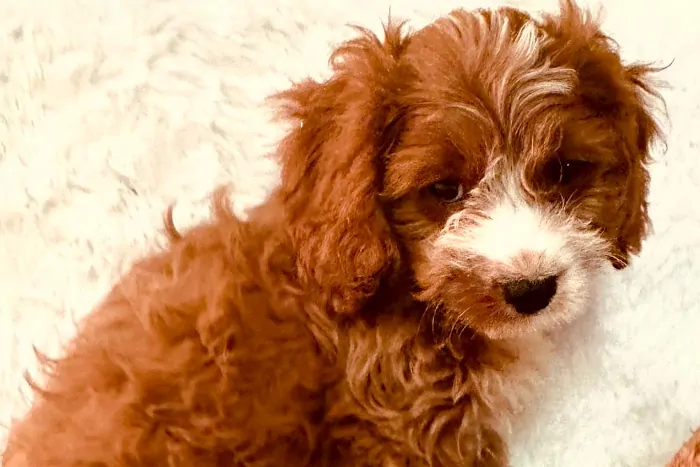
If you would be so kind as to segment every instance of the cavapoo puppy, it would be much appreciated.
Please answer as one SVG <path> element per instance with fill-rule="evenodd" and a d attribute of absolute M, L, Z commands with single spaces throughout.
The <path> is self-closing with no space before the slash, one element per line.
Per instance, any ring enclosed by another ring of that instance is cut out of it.
<path fill-rule="evenodd" d="M 59 360 L 44 359 L 46 382 L 33 384 L 36 399 L 28 415 L 13 425 L 3 465 L 38 467 L 194 466 L 201 467 L 424 467 L 507 466 L 506 428 L 537 380 L 538 354 L 547 332 L 585 312 L 594 279 L 606 262 L 623 269 L 638 251 L 648 225 L 646 202 L 650 145 L 660 134 L 651 109 L 658 96 L 649 79 L 656 69 L 644 64 L 623 64 L 614 44 L 591 15 L 568 0 L 563 0 L 559 13 L 534 17 L 512 8 L 454 12 L 413 33 L 390 20 L 381 38 L 364 29 L 332 54 L 333 75 L 324 82 L 306 80 L 277 95 L 284 118 L 295 124 L 277 148 L 282 170 L 281 182 L 265 203 L 251 210 L 245 220 L 231 213 L 223 190 L 215 195 L 212 221 L 180 233 L 166 217 L 167 249 L 139 261 L 86 320 Z"/>

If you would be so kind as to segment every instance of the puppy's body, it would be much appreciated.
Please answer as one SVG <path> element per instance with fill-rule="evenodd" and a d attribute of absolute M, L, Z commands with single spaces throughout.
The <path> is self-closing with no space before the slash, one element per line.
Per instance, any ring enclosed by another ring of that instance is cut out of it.
<path fill-rule="evenodd" d="M 512 343 L 489 343 L 480 337 L 461 334 L 448 343 L 435 341 L 422 307 L 400 291 L 409 285 L 398 282 L 373 297 L 367 320 L 336 321 L 328 316 L 329 302 L 310 300 L 308 288 L 295 277 L 294 248 L 277 220 L 283 217 L 273 201 L 252 212 L 245 223 L 223 208 L 218 210 L 214 221 L 180 236 L 170 229 L 171 244 L 165 252 L 139 262 L 86 321 L 64 357 L 50 366 L 51 379 L 28 417 L 14 427 L 6 461 L 18 450 L 26 452 L 25 466 L 104 466 L 334 466 L 473 465 L 479 455 L 485 465 L 501 465 L 505 449 L 497 432 L 512 404 L 517 382 L 507 370 L 518 366 Z"/>
<path fill-rule="evenodd" d="M 219 192 L 213 221 L 180 235 L 168 220 L 169 248 L 136 264 L 86 322 L 61 359 L 46 364 L 49 376 L 29 414 L 13 427 L 4 464 L 34 466 L 214 466 L 239 467 L 306 466 L 507 466 L 503 431 L 533 384 L 537 385 L 537 354 L 547 346 L 539 334 L 582 313 L 598 270 L 608 260 L 620 269 L 639 248 L 647 226 L 645 195 L 648 147 L 658 131 L 645 102 L 647 66 L 625 66 L 595 23 L 572 4 L 564 2 L 560 14 L 537 21 L 516 10 L 457 12 L 411 35 L 397 24 L 388 25 L 384 42 L 367 32 L 337 50 L 333 59 L 335 75 L 324 83 L 306 81 L 279 95 L 287 117 L 299 123 L 281 144 L 282 182 L 265 204 L 251 211 L 245 222 L 232 215 Z"/>

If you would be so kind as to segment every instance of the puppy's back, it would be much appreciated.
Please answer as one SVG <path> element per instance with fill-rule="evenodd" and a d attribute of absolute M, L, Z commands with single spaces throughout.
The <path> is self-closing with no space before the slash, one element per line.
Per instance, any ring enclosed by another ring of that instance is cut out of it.
<path fill-rule="evenodd" d="M 78 333 L 59 360 L 42 359 L 46 383 L 34 384 L 36 401 L 24 419 L 14 423 L 2 465 L 61 466 L 93 465 L 112 466 L 258 466 L 303 465 L 310 455 L 316 433 L 310 423 L 320 404 L 322 361 L 314 338 L 302 318 L 303 298 L 292 293 L 283 272 L 289 260 L 275 230 L 255 220 L 243 222 L 221 206 L 225 204 L 217 196 L 215 220 L 180 235 L 167 220 L 169 244 L 165 250 L 139 261 L 83 323 Z"/>

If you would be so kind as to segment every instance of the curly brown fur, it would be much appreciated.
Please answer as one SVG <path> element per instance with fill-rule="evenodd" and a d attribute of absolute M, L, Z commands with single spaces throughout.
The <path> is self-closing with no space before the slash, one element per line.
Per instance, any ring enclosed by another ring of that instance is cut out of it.
<path fill-rule="evenodd" d="M 624 64 L 594 21 L 567 0 L 559 13 L 536 20 L 514 9 L 458 11 L 413 34 L 390 21 L 383 41 L 362 28 L 357 38 L 337 48 L 331 60 L 334 75 L 326 82 L 304 81 L 277 96 L 294 128 L 279 146 L 283 180 L 267 201 L 242 220 L 231 213 L 223 190 L 214 196 L 214 220 L 179 234 L 167 216 L 168 248 L 138 262 L 86 320 L 59 360 L 44 359 L 47 381 L 34 385 L 36 400 L 28 415 L 14 424 L 2 465 L 40 467 L 96 466 L 243 467 L 393 467 L 506 466 L 507 456 L 504 435 L 511 417 L 526 402 L 527 388 L 538 385 L 538 354 L 546 359 L 546 332 L 582 312 L 593 275 L 606 260 L 624 268 L 629 254 L 638 252 L 646 229 L 647 148 L 658 132 L 645 101 L 651 67 Z M 558 274 L 559 292 L 536 313 L 520 313 L 504 298 L 504 288 L 519 278 L 535 279 L 544 274 Z M 535 229 L 533 238 L 509 233 L 511 218 Z M 532 240 L 533 249 L 515 250 L 514 257 L 499 257 L 521 239 Z M 538 244 L 537 228 L 553 243 Z M 572 160 L 582 172 L 566 175 Z"/>
<path fill-rule="evenodd" d="M 700 466 L 700 429 L 697 429 L 692 435 L 684 444 L 679 451 L 675 454 L 673 458 L 667 465 L 667 467 L 696 467 Z"/>

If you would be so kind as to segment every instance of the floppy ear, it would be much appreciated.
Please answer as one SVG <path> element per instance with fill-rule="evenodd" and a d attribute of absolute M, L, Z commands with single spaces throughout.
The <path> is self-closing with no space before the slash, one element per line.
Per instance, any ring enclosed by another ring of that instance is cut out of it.
<path fill-rule="evenodd" d="M 664 103 L 652 80 L 652 75 L 663 69 L 640 63 L 624 65 L 617 50 L 616 44 L 601 31 L 599 20 L 588 11 L 580 8 L 571 0 L 560 0 L 560 15 L 544 15 L 542 25 L 549 36 L 561 46 L 562 53 L 572 60 L 578 76 L 580 97 L 595 114 L 607 118 L 618 140 L 616 150 L 624 161 L 615 171 L 614 178 L 621 181 L 618 195 L 609 208 L 615 210 L 612 216 L 614 225 L 609 225 L 606 233 L 612 244 L 610 260 L 615 268 L 621 269 L 627 266 L 630 255 L 640 253 L 642 242 L 651 226 L 647 211 L 647 197 L 649 178 L 647 167 L 651 160 L 650 153 L 653 143 L 663 135 L 653 115 L 655 101 Z"/>
<path fill-rule="evenodd" d="M 661 130 L 653 116 L 651 98 L 663 102 L 650 80 L 651 75 L 661 70 L 645 64 L 636 64 L 625 67 L 625 81 L 630 90 L 627 104 L 621 111 L 619 127 L 623 146 L 628 155 L 628 168 L 629 172 L 622 211 L 619 220 L 615 256 L 611 263 L 618 269 L 622 269 L 628 265 L 630 255 L 639 253 L 644 239 L 651 227 L 647 206 L 649 178 L 647 167 L 651 160 L 650 153 L 653 143 L 662 137 Z"/>
<path fill-rule="evenodd" d="M 378 200 L 382 177 L 382 157 L 390 148 L 395 130 L 395 111 L 391 103 L 397 62 L 409 40 L 402 34 L 402 25 L 390 22 L 384 29 L 384 41 L 366 29 L 357 28 L 360 36 L 345 43 L 335 50 L 330 59 L 333 74 L 326 82 L 304 81 L 275 96 L 282 104 L 283 116 L 292 120 L 295 126 L 281 144 L 279 151 L 282 167 L 282 179 L 278 194 L 282 197 L 286 219 L 295 249 L 298 275 L 307 287 L 317 287 L 326 296 L 335 312 L 342 313 L 357 311 L 363 302 L 375 292 L 381 280 L 398 262 L 399 252 Z"/>

